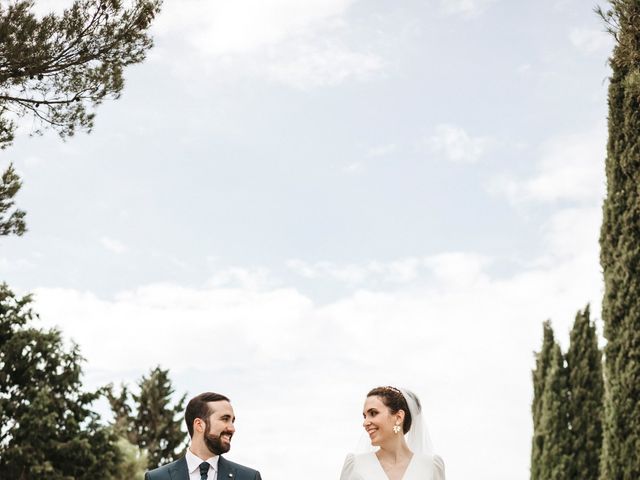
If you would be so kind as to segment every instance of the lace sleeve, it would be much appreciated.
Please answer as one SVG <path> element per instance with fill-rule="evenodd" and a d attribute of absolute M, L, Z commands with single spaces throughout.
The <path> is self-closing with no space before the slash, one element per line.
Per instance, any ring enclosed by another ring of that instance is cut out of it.
<path fill-rule="evenodd" d="M 351 480 L 355 478 L 354 473 L 354 454 L 351 453 L 346 456 L 341 475 L 339 480 Z"/>

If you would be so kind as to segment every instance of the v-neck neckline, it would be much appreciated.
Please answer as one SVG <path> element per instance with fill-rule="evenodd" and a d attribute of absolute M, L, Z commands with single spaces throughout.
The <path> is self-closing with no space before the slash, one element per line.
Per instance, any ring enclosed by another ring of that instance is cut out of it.
<path fill-rule="evenodd" d="M 390 480 L 390 479 L 383 467 L 378 457 L 375 452 L 373 452 L 374 460 L 375 462 L 378 466 L 385 480 Z M 406 468 L 401 477 L 400 480 L 405 480 L 407 473 L 410 469 L 413 463 L 413 461 L 416 455 L 412 453 L 412 456 L 409 461 Z"/>

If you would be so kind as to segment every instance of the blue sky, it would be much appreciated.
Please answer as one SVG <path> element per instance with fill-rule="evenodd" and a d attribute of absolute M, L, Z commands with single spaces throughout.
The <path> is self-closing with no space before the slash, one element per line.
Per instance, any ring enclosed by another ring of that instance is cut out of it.
<path fill-rule="evenodd" d="M 293 477 L 312 466 L 312 479 L 337 478 L 344 456 L 358 439 L 362 396 L 374 385 L 391 383 L 415 389 L 425 402 L 435 447 L 444 458 L 449 478 L 528 479 L 532 353 L 541 341 L 541 321 L 551 317 L 564 345 L 575 311 L 590 302 L 597 317 L 602 293 L 597 240 L 605 178 L 607 58 L 613 45 L 590 5 L 580 1 L 432 0 L 397 2 L 341 0 L 245 0 L 241 1 L 167 0 L 154 28 L 156 46 L 145 63 L 129 69 L 123 98 L 100 107 L 94 131 L 63 142 L 53 134 L 29 138 L 29 121 L 0 162 L 13 162 L 25 179 L 18 201 L 28 212 L 29 232 L 21 239 L 1 239 L 0 274 L 15 289 L 34 292 L 43 325 L 56 325 L 83 350 L 89 384 L 134 380 L 157 363 L 171 370 L 179 391 L 219 390 L 232 396 L 240 422 L 230 457 L 258 467 L 265 477 Z M 39 10 L 62 8 L 68 1 L 37 1 Z"/>

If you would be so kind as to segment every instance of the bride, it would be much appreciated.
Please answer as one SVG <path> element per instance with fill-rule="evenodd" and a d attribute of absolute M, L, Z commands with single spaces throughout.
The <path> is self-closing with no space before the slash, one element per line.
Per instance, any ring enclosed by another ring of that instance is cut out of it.
<path fill-rule="evenodd" d="M 356 453 L 347 454 L 340 480 L 445 480 L 444 465 L 441 458 L 433 454 L 431 444 L 424 423 L 420 403 L 416 395 L 409 391 L 387 386 L 374 388 L 367 395 L 363 412 L 364 420 L 363 425 L 369 438 L 356 449 Z"/>

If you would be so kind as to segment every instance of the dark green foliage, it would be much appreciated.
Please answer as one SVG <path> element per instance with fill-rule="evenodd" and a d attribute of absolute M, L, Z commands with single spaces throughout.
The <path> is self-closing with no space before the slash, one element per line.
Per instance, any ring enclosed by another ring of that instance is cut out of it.
<path fill-rule="evenodd" d="M 597 480 L 599 476 L 599 470 L 602 441 L 602 427 L 604 388 L 604 382 L 602 374 L 602 357 L 598 345 L 595 324 L 591 322 L 589 309 L 588 305 L 583 312 L 578 312 L 570 335 L 570 346 L 566 356 L 569 375 L 570 404 L 569 402 L 572 441 L 571 478 L 583 480 Z"/>
<path fill-rule="evenodd" d="M 63 138 L 73 135 L 77 128 L 92 130 L 95 107 L 108 98 L 118 98 L 124 86 L 123 70 L 126 66 L 143 61 L 152 41 L 147 32 L 161 5 L 162 0 L 131 0 L 127 8 L 121 0 L 76 0 L 60 15 L 50 14 L 39 19 L 32 11 L 34 0 L 0 0 L 0 149 L 5 148 L 13 141 L 17 118 L 28 116 L 33 117 L 34 133 L 41 133 L 44 128 L 54 128 Z M 10 165 L 2 176 L 0 187 L 0 237 L 11 234 L 22 235 L 25 231 L 24 212 L 14 208 L 14 197 L 21 185 L 20 179 Z"/>
<path fill-rule="evenodd" d="M 119 395 L 115 395 L 112 388 L 108 396 L 114 416 L 117 432 L 146 453 L 148 457 L 148 468 L 153 468 L 171 462 L 182 455 L 186 446 L 186 434 L 182 428 L 186 394 L 182 396 L 176 404 L 172 406 L 172 398 L 175 391 L 169 378 L 169 370 L 162 370 L 159 366 L 150 371 L 147 377 L 143 376 L 138 384 L 139 394 L 131 394 L 126 386 L 122 387 Z M 135 408 L 130 406 L 132 400 Z"/>
<path fill-rule="evenodd" d="M 13 140 L 16 118 L 27 115 L 33 117 L 35 130 L 38 134 L 43 127 L 52 127 L 63 137 L 72 136 L 78 127 L 89 130 L 93 127 L 94 108 L 107 98 L 118 98 L 123 88 L 123 68 L 142 61 L 153 42 L 147 33 L 152 21 L 159 11 L 162 0 L 131 0 L 127 8 L 121 0 L 76 0 L 60 15 L 50 14 L 40 19 L 32 13 L 33 0 L 0 1 L 0 147 L 4 148 Z"/>
<path fill-rule="evenodd" d="M 132 409 L 130 405 L 130 393 L 127 386 L 125 384 L 121 385 L 120 394 L 116 396 L 112 384 L 108 388 L 107 395 L 114 417 L 114 430 L 120 437 L 125 438 L 132 444 L 137 444 L 137 438 L 133 424 Z"/>
<path fill-rule="evenodd" d="M 12 234 L 20 236 L 26 231 L 26 225 L 24 220 L 25 212 L 14 208 L 14 197 L 22 186 L 21 181 L 11 164 L 0 178 L 0 236 L 6 236 Z"/>
<path fill-rule="evenodd" d="M 91 480 L 108 477 L 116 472 L 120 454 L 114 443 L 116 438 L 111 429 L 100 424 L 97 414 L 91 410 L 92 403 L 100 396 L 101 392 L 85 393 L 81 390 L 81 358 L 76 346 L 65 349 L 60 333 L 55 330 L 39 330 L 28 325 L 38 316 L 30 309 L 31 297 L 17 298 L 5 284 L 0 284 L 0 478 L 20 480 L 43 478 L 54 480 Z"/>
<path fill-rule="evenodd" d="M 604 335 L 607 340 L 605 351 L 605 378 L 606 382 L 604 436 L 601 475 L 602 480 L 637 480 L 640 476 L 640 189 L 640 2 L 636 0 L 611 0 L 608 12 L 600 11 L 617 41 L 610 62 L 612 69 L 609 88 L 609 133 L 606 164 L 607 194 L 603 207 L 603 221 L 600 238 L 601 252 L 601 265 L 604 273 L 605 289 L 603 304 Z"/>
<path fill-rule="evenodd" d="M 534 396 L 532 406 L 533 427 L 534 431 L 533 434 L 531 458 L 531 480 L 544 480 L 540 475 L 541 456 L 544 446 L 544 437 L 541 430 L 540 423 L 542 416 L 543 398 L 548 370 L 551 363 L 552 354 L 555 343 L 553 330 L 549 321 L 543 323 L 543 344 L 540 352 L 536 354 L 536 367 L 533 373 L 533 382 Z"/>
<path fill-rule="evenodd" d="M 570 471 L 571 437 L 569 427 L 569 402 L 568 376 L 560 346 L 554 342 L 551 354 L 551 360 L 547 372 L 544 391 L 542 397 L 541 415 L 538 428 L 542 447 L 539 460 L 539 478 L 546 480 L 570 480 Z"/>
<path fill-rule="evenodd" d="M 186 394 L 175 405 L 171 406 L 174 389 L 168 376 L 169 370 L 163 370 L 158 366 L 150 372 L 148 377 L 143 376 L 139 384 L 140 391 L 138 395 L 132 395 L 137 405 L 137 414 L 134 422 L 138 445 L 148 451 L 148 460 L 149 468 L 153 468 L 176 459 L 184 452 L 186 435 L 182 428 Z"/>

